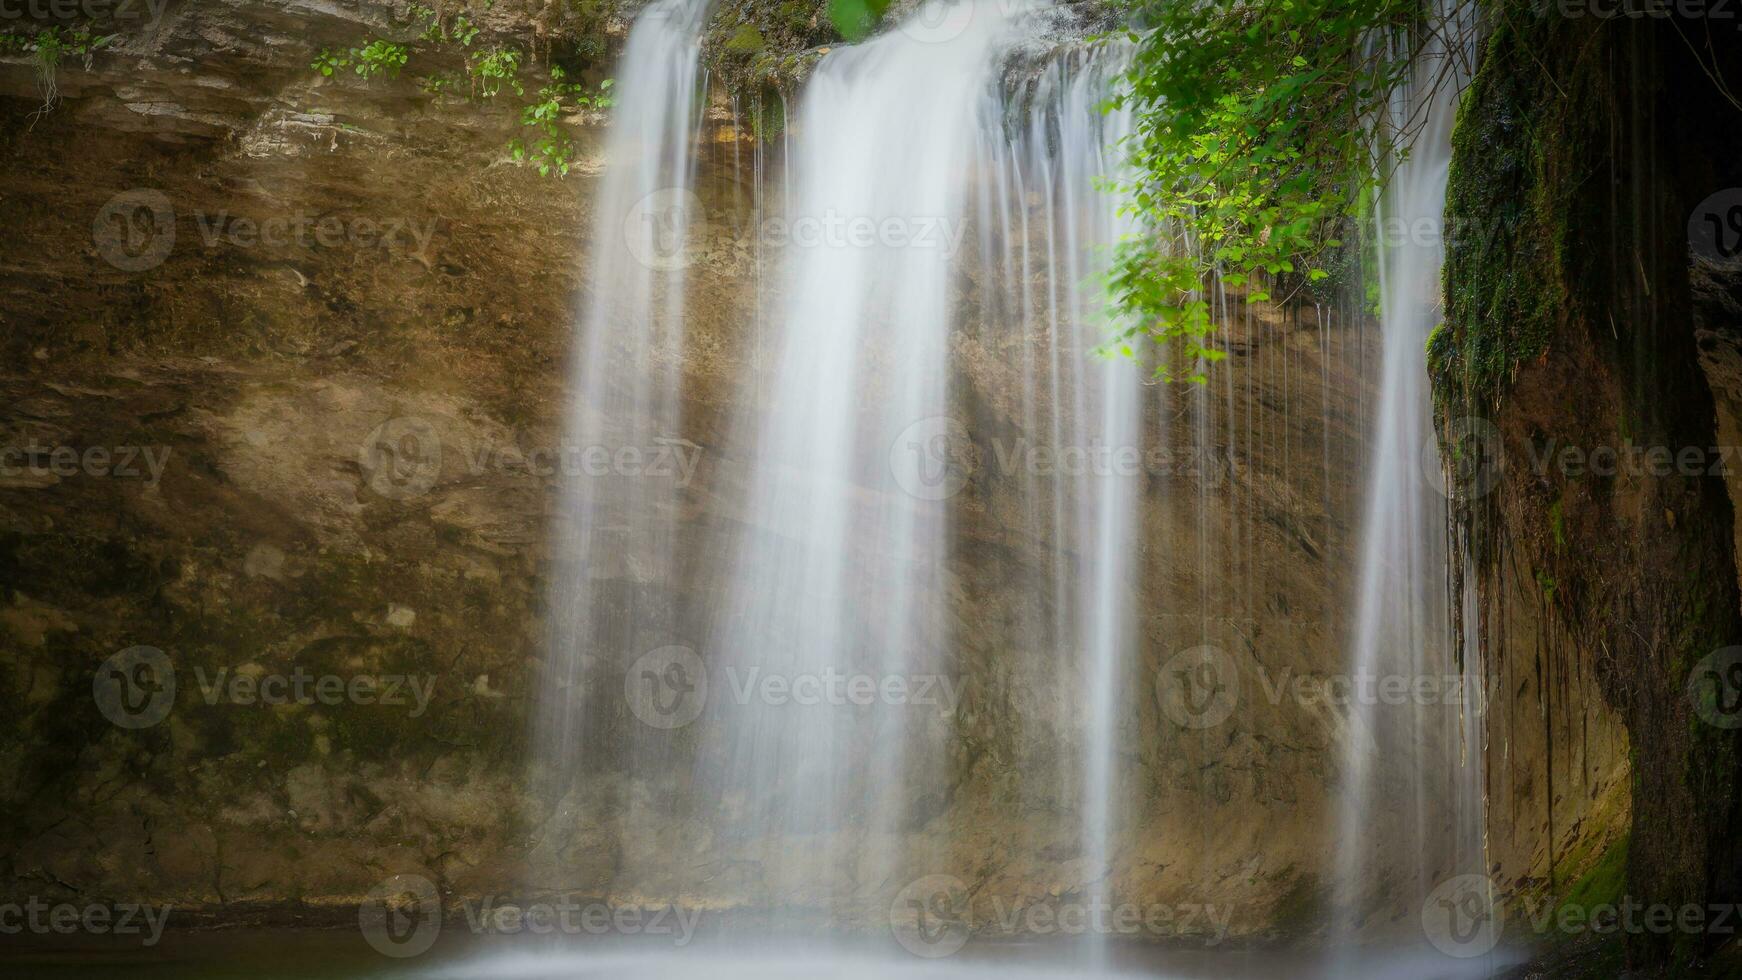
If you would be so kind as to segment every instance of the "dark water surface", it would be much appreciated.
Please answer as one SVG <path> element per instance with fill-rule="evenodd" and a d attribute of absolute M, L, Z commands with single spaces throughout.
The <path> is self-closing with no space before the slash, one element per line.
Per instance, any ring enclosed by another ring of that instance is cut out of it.
<path fill-rule="evenodd" d="M 949 958 L 925 959 L 886 947 L 823 948 L 821 944 L 784 943 L 777 948 L 729 947 L 701 940 L 685 948 L 608 938 L 553 941 L 531 937 L 443 938 L 427 951 L 411 958 L 388 957 L 370 947 L 356 929 L 169 932 L 153 947 L 115 937 L 82 937 L 52 942 L 33 937 L 0 936 L 0 977 L 51 980 L 563 980 L 574 978 L 642 980 L 792 980 L 915 978 L 919 980 L 1021 980 L 1095 975 L 1080 950 L 1066 942 L 972 945 Z M 1351 964 L 1314 951 L 1130 948 L 1110 949 L 1104 975 L 1193 980 L 1256 980 L 1333 977 L 1355 980 L 1478 980 L 1497 975 L 1518 961 L 1502 952 L 1463 961 L 1426 949 L 1365 954 Z"/>

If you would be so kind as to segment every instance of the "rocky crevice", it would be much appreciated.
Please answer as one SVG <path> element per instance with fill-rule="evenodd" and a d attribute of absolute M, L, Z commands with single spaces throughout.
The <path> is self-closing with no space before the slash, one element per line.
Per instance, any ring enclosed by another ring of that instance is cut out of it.
<path fill-rule="evenodd" d="M 1722 374 L 1702 365 L 1701 345 L 1721 360 L 1722 343 L 1699 321 L 1689 221 L 1708 194 L 1742 182 L 1735 155 L 1718 134 L 1740 114 L 1706 74 L 1742 78 L 1736 47 L 1712 47 L 1705 68 L 1690 58 L 1675 20 L 1567 18 L 1511 3 L 1499 5 L 1459 122 L 1448 215 L 1450 228 L 1485 230 L 1455 237 L 1448 249 L 1446 324 L 1429 345 L 1440 419 L 1450 464 L 1464 476 L 1455 516 L 1458 537 L 1470 547 L 1484 616 L 1480 634 L 1489 673 L 1503 684 L 1489 718 L 1490 826 L 1496 831 L 1495 868 L 1514 893 L 1565 899 L 1573 884 L 1626 836 L 1626 894 L 1673 907 L 1736 899 L 1738 746 L 1736 732 L 1705 722 L 1687 692 L 1696 664 L 1741 636 L 1732 491 L 1740 471 L 1713 472 L 1711 448 L 1723 445 L 1718 403 L 1734 398 Z M 1626 955 L 1636 965 L 1700 962 L 1724 941 L 1720 935 L 1629 935 Z M 1700 465 L 1664 464 L 1691 449 Z M 1625 777 L 1625 800 L 1612 798 Z"/>

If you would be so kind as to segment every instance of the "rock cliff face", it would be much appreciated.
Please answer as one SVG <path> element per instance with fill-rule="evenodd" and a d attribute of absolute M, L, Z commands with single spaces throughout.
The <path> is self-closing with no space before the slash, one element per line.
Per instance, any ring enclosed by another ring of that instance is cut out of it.
<path fill-rule="evenodd" d="M 58 72 L 59 104 L 42 114 L 38 75 L 15 59 L 0 71 L 12 230 L 0 250 L 0 417 L 9 468 L 0 477 L 0 671 L 6 894 L 89 894 L 213 909 L 346 907 L 388 874 L 416 869 L 462 897 L 561 887 L 629 896 L 642 885 L 613 877 L 626 849 L 704 833 L 702 827 L 650 827 L 639 841 L 573 828 L 557 842 L 527 790 L 530 727 L 543 675 L 550 532 L 574 313 L 589 293 L 590 213 L 601 119 L 579 120 L 575 173 L 560 182 L 511 165 L 504 147 L 519 123 L 510 106 L 421 92 L 409 81 L 322 79 L 308 68 L 314 55 L 395 23 L 385 7 L 279 2 L 171 4 L 161 20 Z M 1169 396 L 1148 421 L 1172 445 L 1194 450 L 1144 485 L 1142 648 L 1123 681 L 1135 710 L 1121 725 L 1119 779 L 1132 790 L 1113 872 L 1115 894 L 1133 902 L 1208 902 L 1230 911 L 1235 934 L 1312 930 L 1329 882 L 1334 788 L 1349 712 L 1274 686 L 1341 673 L 1353 566 L 1372 333 L 1306 310 L 1235 309 L 1233 357 L 1211 388 Z M 1019 629 L 1051 558 L 1009 487 L 985 476 L 964 494 L 949 596 L 969 685 L 951 724 L 960 738 L 948 790 L 920 828 L 955 873 L 1013 899 L 1069 894 L 1085 887 L 1073 782 L 1083 750 L 1082 673 Z M 755 358 L 754 175 L 779 163 L 737 130 L 721 95 L 705 129 L 698 189 L 704 203 L 683 372 L 699 463 L 688 522 L 699 531 L 722 521 L 722 427 Z M 1008 330 L 973 319 L 952 340 L 962 414 L 974 432 L 1024 435 Z M 1207 729 L 1181 728 L 1154 695 L 1158 669 L 1182 649 L 1207 643 L 1228 653 L 1246 692 L 1233 719 Z M 161 722 L 131 729 L 112 723 L 94 698 L 120 650 L 155 647 L 175 669 L 172 698 L 141 689 L 119 712 L 165 706 Z M 754 869 L 713 880 L 692 898 L 711 907 L 752 906 L 769 898 Z M 489 29 L 502 32 L 561 27 L 562 9 L 499 3 Z M 538 861 L 551 845 L 577 870 L 556 883 Z M 1592 788 L 1615 778 L 1593 763 Z"/>
<path fill-rule="evenodd" d="M 1737 48 L 1722 43 L 1690 59 L 1677 20 L 1542 16 L 1521 4 L 1503 4 L 1461 118 L 1448 219 L 1457 231 L 1447 265 L 1447 324 L 1429 345 L 1442 419 L 1453 454 L 1469 464 L 1459 515 L 1460 532 L 1472 547 L 1484 613 L 1480 634 L 1499 689 L 1487 732 L 1495 870 L 1508 891 L 1565 901 L 1577 887 L 1587 904 L 1629 897 L 1676 907 L 1736 900 L 1738 754 L 1722 659 L 1739 632 L 1733 497 L 1739 473 L 1726 446 L 1734 429 L 1734 240 L 1716 249 L 1705 214 L 1725 215 L 1742 183 L 1735 154 L 1716 133 L 1733 129 L 1739 110 L 1711 81 L 1737 75 Z M 1637 964 L 1696 960 L 1727 940 L 1708 931 L 1628 935 L 1628 956 Z"/>
<path fill-rule="evenodd" d="M 392 23 L 387 7 L 289 3 L 183 4 L 58 76 L 60 103 L 42 115 L 36 73 L 16 60 L 4 69 L 9 203 L 19 217 L 4 258 L 5 444 L 13 451 L 0 493 L 6 594 L 8 888 L 26 894 L 63 886 L 111 896 L 152 895 L 193 905 L 341 900 L 402 865 L 497 874 L 510 841 L 525 727 L 526 664 L 536 656 L 544 516 L 551 480 L 526 463 L 527 450 L 556 444 L 571 303 L 578 290 L 588 181 L 550 182 L 508 164 L 504 146 L 518 123 L 509 107 L 424 95 L 411 86 L 322 79 L 308 67 L 317 49 L 348 46 Z M 93 708 L 91 678 L 106 657 L 134 644 L 160 648 L 172 659 L 179 688 L 167 720 L 133 732 L 116 728 Z M 234 676 L 289 676 L 298 668 L 315 676 L 401 675 L 427 685 L 428 704 L 368 705 L 234 703 Z M 396 484 L 393 418 L 425 419 L 442 442 L 424 493 Z M 109 449 L 115 464 L 53 471 L 55 446 Z"/>

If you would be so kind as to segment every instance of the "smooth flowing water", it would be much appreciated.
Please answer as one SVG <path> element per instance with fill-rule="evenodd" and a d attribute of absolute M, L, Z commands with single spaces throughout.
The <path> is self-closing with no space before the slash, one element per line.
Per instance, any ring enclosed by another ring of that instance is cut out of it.
<path fill-rule="evenodd" d="M 918 874 L 954 871 L 949 810 L 965 751 L 954 704 L 923 712 L 879 694 L 961 679 L 963 578 L 962 513 L 1008 492 L 1041 556 L 1043 592 L 1001 623 L 1050 657 L 1057 696 L 1030 699 L 1036 715 L 1067 704 L 1057 728 L 1065 762 L 1027 772 L 1023 760 L 1000 760 L 1004 773 L 1074 826 L 1033 877 L 1088 907 L 1114 906 L 1133 814 L 1175 802 L 1139 797 L 1125 775 L 1158 761 L 1126 743 L 1154 694 L 1131 683 L 1146 655 L 1145 508 L 1165 492 L 1149 475 L 1089 464 L 1009 468 L 1011 490 L 978 486 L 992 460 L 971 461 L 987 441 L 964 420 L 1003 419 L 962 392 L 971 357 L 1014 359 L 1014 428 L 1053 451 L 1095 460 L 1142 454 L 1169 431 L 1193 428 L 1201 445 L 1239 422 L 1230 375 L 1221 419 L 1211 387 L 1169 401 L 1134 359 L 1100 352 L 1116 326 L 1100 298 L 1112 248 L 1134 228 L 1104 184 L 1118 178 L 1129 111 L 1102 111 L 1132 53 L 1125 41 L 1084 43 L 1069 14 L 1046 0 L 966 0 L 925 4 L 887 34 L 822 54 L 791 111 L 779 96 L 781 184 L 756 207 L 783 228 L 777 251 L 756 244 L 745 372 L 710 420 L 724 475 L 702 490 L 619 466 L 563 474 L 548 595 L 551 628 L 532 767 L 539 795 L 525 895 L 586 892 L 605 901 L 702 910 L 759 905 L 749 943 L 733 921 L 709 926 L 731 954 L 607 939 L 543 943 L 450 927 L 427 961 L 386 963 L 350 932 L 180 937 L 142 962 L 140 975 L 230 977 L 294 969 L 301 975 L 451 978 L 888 976 L 895 943 L 907 946 L 902 973 L 941 977 L 1074 975 L 1087 959 L 1100 975 L 1485 977 L 1497 960 L 1354 951 L 1371 910 L 1417 909 L 1446 878 L 1483 871 L 1480 667 L 1474 647 L 1455 649 L 1451 619 L 1472 609 L 1447 589 L 1446 499 L 1438 487 L 1424 343 L 1438 321 L 1442 226 L 1461 50 L 1433 46 L 1383 124 L 1415 135 L 1377 212 L 1383 349 L 1353 636 L 1354 677 L 1457 678 L 1462 698 L 1434 704 L 1355 700 L 1337 805 L 1337 944 L 1314 954 L 1110 947 L 1103 932 L 1041 952 L 1021 943 L 972 945 L 947 965 L 902 937 L 900 886 Z M 709 0 L 656 0 L 636 18 L 615 77 L 618 96 L 596 199 L 565 426 L 565 450 L 619 460 L 685 453 L 695 296 L 689 244 L 710 217 L 694 189 L 709 94 L 699 57 Z M 110 949 L 44 953 L 41 975 L 77 976 Z M 1197 564 L 1238 549 L 1210 547 L 1208 482 L 1199 482 Z M 582 868 L 570 859 L 601 839 L 609 855 Z M 754 193 L 773 142 L 751 149 Z M 1029 840 L 986 849 L 1014 866 Z M 1219 880 L 1256 882 L 1259 870 L 1242 865 Z M 740 171 L 737 103 L 731 106 L 734 171 Z M 1197 605 L 1207 612 L 1211 577 L 1200 573 Z"/>
<path fill-rule="evenodd" d="M 582 477 L 567 484 L 552 601 L 557 634 L 536 765 L 550 789 L 537 848 L 552 887 L 572 885 L 567 845 L 586 835 L 615 835 L 610 863 L 581 875 L 602 895 L 704 905 L 748 866 L 763 930 L 858 928 L 898 916 L 889 894 L 917 873 L 951 869 L 951 829 L 936 818 L 949 797 L 957 718 L 877 701 L 846 711 L 828 695 L 850 677 L 916 682 L 959 676 L 955 523 L 981 492 L 968 458 L 981 443 L 957 385 L 965 335 L 1003 334 L 998 348 L 1017 360 L 1021 431 L 1058 449 L 1144 451 L 1167 399 L 1129 358 L 1096 355 L 1114 327 L 1098 299 L 1110 249 L 1130 228 L 1101 182 L 1116 177 L 1129 114 L 1101 111 L 1130 53 L 1123 43 L 1083 44 L 1053 36 L 1065 16 L 1046 4 L 979 0 L 923 7 L 894 31 L 821 57 L 780 136 L 781 184 L 764 188 L 762 142 L 751 151 L 758 210 L 783 228 L 778 250 L 756 241 L 752 355 L 721 427 L 722 477 L 708 490 L 718 518 L 677 533 L 690 499 L 670 485 Z M 595 266 L 576 360 L 569 439 L 582 446 L 644 446 L 682 440 L 686 242 L 704 210 L 690 188 L 705 86 L 696 62 L 705 2 L 662 0 L 638 18 L 618 74 L 620 94 L 594 226 Z M 1078 824 L 1064 888 L 1091 906 L 1116 903 L 1124 817 L 1138 802 L 1122 777 L 1122 745 L 1137 707 L 1128 681 L 1139 654 L 1143 477 L 1089 468 L 1015 471 L 1026 526 L 1048 542 L 1047 599 L 1020 612 L 1055 662 L 1075 763 L 1045 772 Z M 1356 627 L 1356 675 L 1472 672 L 1451 650 L 1445 586 L 1444 501 L 1430 496 L 1420 468 L 1431 436 L 1422 346 L 1437 314 L 1438 244 L 1408 241 L 1382 249 L 1384 356 Z M 1338 896 L 1347 940 L 1381 876 L 1367 857 L 1377 840 L 1420 860 L 1404 887 L 1423 894 L 1436 877 L 1480 857 L 1480 811 L 1469 714 L 1418 705 L 1395 712 L 1357 703 L 1341 805 Z M 1380 212 L 1405 221 L 1442 215 L 1452 90 L 1422 84 L 1398 97 L 1396 124 L 1420 111 L 1427 119 Z M 1177 406 L 1208 444 L 1214 397 L 1201 390 Z M 494 958 L 497 974 L 538 976 L 562 963 Z M 1114 965 L 1100 933 L 1086 944 L 1096 967 Z M 1375 765 L 1380 746 L 1411 755 L 1400 765 Z M 1370 820 L 1380 793 L 1395 825 Z M 678 967 L 640 960 L 651 976 Z M 768 680 L 794 696 L 766 697 Z"/>
<path fill-rule="evenodd" d="M 946 676 L 951 669 L 944 571 L 950 531 L 950 499 L 961 489 L 951 452 L 949 341 L 955 314 L 953 292 L 965 214 L 965 181 L 979 132 L 974 110 L 993 76 L 994 53 L 1013 28 L 1013 16 L 985 3 L 950 36 L 916 37 L 901 30 L 827 55 L 808 79 L 789 132 L 785 210 L 777 219 L 790 228 L 760 398 L 743 409 L 727 454 L 751 460 L 743 525 L 732 527 L 724 602 L 714 613 L 710 669 L 724 669 L 738 680 L 846 676 L 911 679 Z M 935 785 L 949 734 L 946 717 L 889 704 L 848 711 L 827 703 L 799 706 L 752 697 L 722 706 L 702 735 L 705 774 L 734 812 L 713 817 L 793 844 L 764 858 L 763 870 L 789 902 L 816 909 L 871 898 L 901 858 L 912 863 L 922 843 L 908 812 L 915 795 Z M 831 240 L 829 230 L 856 227 L 871 237 Z"/>
<path fill-rule="evenodd" d="M 1067 15 L 1045 3 L 977 0 L 924 7 L 886 35 L 821 57 L 778 140 L 736 145 L 741 110 L 786 121 L 785 97 L 730 108 L 734 177 L 748 155 L 758 213 L 781 226 L 780 246 L 754 241 L 741 377 L 718 424 L 718 473 L 704 490 L 616 472 L 565 474 L 550 591 L 552 634 L 533 767 L 541 795 L 524 894 L 584 894 L 627 908 L 665 905 L 702 914 L 747 901 L 757 913 L 709 918 L 697 935 L 528 935 L 448 926 L 420 958 L 386 961 L 353 933 L 178 938 L 133 967 L 138 975 L 459 978 L 689 977 L 1080 976 L 1249 977 L 1480 978 L 1507 960 L 1425 949 L 1355 949 L 1361 916 L 1388 881 L 1420 896 L 1443 875 L 1481 868 L 1479 708 L 1357 706 L 1340 802 L 1337 945 L 1310 952 L 1111 942 L 1093 929 L 1072 941 L 939 943 L 903 882 L 956 870 L 956 837 L 980 831 L 947 814 L 964 743 L 956 710 L 922 711 L 874 697 L 842 711 L 843 679 L 960 679 L 968 637 L 953 602 L 977 584 L 957 525 L 1008 504 L 1040 563 L 996 639 L 1048 661 L 1008 717 L 1044 733 L 1004 765 L 1021 787 L 1023 810 L 1069 828 L 1064 838 L 997 840 L 989 853 L 1014 866 L 1045 850 L 1041 881 L 1087 908 L 1143 899 L 1119 893 L 1142 811 L 1174 808 L 1175 824 L 1207 840 L 1218 828 L 1192 825 L 1194 803 L 1139 795 L 1142 764 L 1190 766 L 1136 744 L 1159 610 L 1144 606 L 1146 508 L 1170 502 L 1156 476 L 1107 465 L 1185 432 L 1205 448 L 1225 425 L 1225 445 L 1276 443 L 1235 410 L 1235 380 L 1172 397 L 1129 358 L 1099 354 L 1115 325 L 1099 300 L 1111 249 L 1132 228 L 1102 184 L 1117 177 L 1130 114 L 1102 109 L 1131 53 L 1126 43 L 1071 40 Z M 597 201 L 565 439 L 575 449 L 683 450 L 697 290 L 690 280 L 691 240 L 721 221 L 694 192 L 708 97 L 698 58 L 707 0 L 658 0 L 637 18 L 616 76 L 618 96 Z M 1438 315 L 1439 243 L 1406 239 L 1381 252 L 1384 347 L 1355 636 L 1356 673 L 1481 677 L 1480 665 L 1451 648 L 1443 509 L 1422 466 L 1433 454 L 1423 344 Z M 1426 120 L 1380 211 L 1409 229 L 1443 214 L 1453 88 L 1421 83 L 1398 97 L 1394 126 L 1420 112 Z M 1060 458 L 1044 469 L 983 458 L 986 390 L 964 392 L 976 358 L 1000 359 L 1020 386 L 1001 421 Z M 1251 546 L 1244 513 L 1211 528 L 1212 481 L 1198 475 L 1194 537 L 1172 562 L 1205 566 Z M 38 961 L 42 976 L 103 975 L 106 951 L 57 951 Z M 1251 596 L 1217 597 L 1201 574 L 1191 635 L 1209 643 L 1208 611 L 1255 608 Z M 1417 864 L 1399 876 L 1371 857 L 1377 841 Z M 1245 354 L 1259 351 L 1248 305 Z M 306 949 L 306 963 L 281 955 L 285 941 Z M 1195 732 L 1200 751 L 1229 732 Z"/>
<path fill-rule="evenodd" d="M 697 208 L 691 186 L 702 93 L 697 42 L 706 21 L 707 0 L 656 0 L 634 23 L 618 71 L 619 102 L 613 113 L 592 229 L 591 265 L 569 377 L 572 387 L 565 423 L 564 453 L 588 464 L 601 450 L 614 460 L 627 450 L 647 459 L 683 451 L 681 361 L 685 332 L 685 239 Z M 602 734 L 620 714 L 621 684 L 608 693 L 605 678 L 619 676 L 634 656 L 674 641 L 672 586 L 681 578 L 674 527 L 683 489 L 673 480 L 637 480 L 627 467 L 566 467 L 554 530 L 548 674 L 543 680 L 535 775 L 549 810 L 542 821 L 553 827 L 584 821 L 606 789 L 583 774 L 666 751 L 656 734 L 625 725 L 633 745 L 609 757 Z M 639 821 L 636 799 L 625 796 L 619 806 L 622 827 Z M 559 849 L 562 838 L 551 834 L 545 846 Z"/>
<path fill-rule="evenodd" d="M 1482 674 L 1473 654 L 1457 649 L 1452 615 L 1465 612 L 1450 596 L 1445 485 L 1440 474 L 1424 345 L 1441 318 L 1446 194 L 1458 93 L 1468 75 L 1462 43 L 1468 25 L 1441 15 L 1408 83 L 1394 94 L 1388 117 L 1377 123 L 1403 135 L 1407 148 L 1375 210 L 1383 356 L 1364 523 L 1352 676 L 1374 689 L 1387 678 L 1434 681 L 1435 696 L 1396 698 L 1358 697 L 1345 753 L 1338 845 L 1338 934 L 1346 945 L 1356 942 L 1367 914 L 1381 903 L 1422 910 L 1434 890 L 1454 876 L 1484 872 L 1479 748 Z"/>
<path fill-rule="evenodd" d="M 1055 449 L 1142 446 L 1141 368 L 1127 359 L 1095 355 L 1111 327 L 1097 299 L 1109 251 L 1126 226 L 1105 190 L 1129 116 L 1102 113 L 1128 49 L 1045 40 L 1066 17 L 1042 3 L 980 2 L 927 6 L 885 36 L 831 52 L 813 69 L 782 138 L 784 182 L 758 208 L 784 231 L 779 249 L 759 249 L 754 354 L 719 455 L 743 468 L 715 490 L 732 519 L 716 525 L 705 550 L 673 541 L 682 495 L 625 481 L 571 480 L 553 603 L 560 610 L 557 671 L 541 730 L 540 771 L 552 787 L 544 851 L 555 865 L 579 827 L 602 833 L 600 798 L 616 798 L 621 852 L 599 885 L 615 893 L 683 900 L 699 887 L 682 869 L 739 860 L 754 864 L 769 905 L 810 923 L 882 918 L 898 875 L 947 868 L 948 838 L 923 827 L 944 792 L 954 736 L 950 714 L 875 703 L 863 711 L 758 694 L 769 679 L 792 691 L 858 676 L 916 685 L 957 675 L 947 570 L 972 438 L 952 389 L 952 337 L 963 326 L 965 269 L 980 269 L 982 327 L 1013 335 L 1021 352 L 1026 428 Z M 624 58 L 595 231 L 597 267 L 577 361 L 570 439 L 584 445 L 649 445 L 682 432 L 678 347 L 683 343 L 685 237 L 701 205 L 688 193 L 699 87 L 695 59 L 701 5 L 666 0 L 638 19 Z M 1022 492 L 1053 547 L 1044 631 L 1082 709 L 1071 719 L 1082 755 L 1059 789 L 1081 812 L 1080 890 L 1089 901 L 1106 901 L 1116 833 L 1115 725 L 1124 707 L 1118 680 L 1134 641 L 1133 548 L 1140 478 L 1085 469 L 1034 477 Z M 655 683 L 633 712 L 642 722 L 663 710 L 661 682 L 717 696 L 615 743 L 606 734 L 624 716 L 605 703 L 620 676 L 633 701 L 644 676 Z M 648 839 L 641 807 L 688 828 L 681 838 Z"/>
<path fill-rule="evenodd" d="M 998 86 L 987 92 L 982 114 L 988 184 L 979 191 L 985 274 L 1002 287 L 988 313 L 1017 332 L 1022 359 L 1024 425 L 1055 447 L 1138 454 L 1144 449 L 1142 370 L 1128 358 L 1100 353 L 1117 325 L 1103 306 L 1101 282 L 1115 244 L 1134 229 L 1105 183 L 1120 178 L 1120 143 L 1131 131 L 1130 109 L 1103 110 L 1129 57 L 1128 41 L 1072 46 L 1051 52 L 1037 75 L 1017 89 Z M 1136 642 L 1136 533 L 1142 480 L 1132 473 L 1086 465 L 1031 478 L 1022 487 L 1031 526 L 1046 528 L 1053 543 L 1050 573 L 1053 617 L 1041 623 L 1063 667 L 1083 680 L 1077 695 L 1084 724 L 1080 783 L 1063 791 L 1081 803 L 1082 891 L 1091 903 L 1110 903 L 1116 814 L 1124 797 L 1114 775 L 1119 717 L 1132 709 L 1119 684 Z"/>

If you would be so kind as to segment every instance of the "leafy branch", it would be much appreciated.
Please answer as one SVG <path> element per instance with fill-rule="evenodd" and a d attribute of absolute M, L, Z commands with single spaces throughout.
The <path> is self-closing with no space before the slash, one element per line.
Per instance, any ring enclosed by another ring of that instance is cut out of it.
<path fill-rule="evenodd" d="M 521 118 L 522 125 L 537 131 L 531 144 L 516 136 L 508 145 L 515 161 L 530 161 L 543 177 L 555 173 L 559 177 L 568 175 L 574 153 L 574 144 L 559 120 L 568 104 L 580 109 L 603 110 L 613 104 L 609 92 L 614 80 L 604 79 L 596 93 L 589 93 L 583 84 L 565 82 L 565 74 L 559 65 L 551 68 L 551 83 L 540 90 L 537 101 L 524 107 Z"/>
<path fill-rule="evenodd" d="M 366 79 L 381 75 L 391 78 L 397 77 L 409 58 L 407 46 L 380 39 L 375 39 L 360 47 L 355 47 L 344 53 L 335 53 L 324 49 L 317 54 L 311 66 L 322 75 L 329 77 L 346 69 L 352 69 L 358 75 Z"/>
<path fill-rule="evenodd" d="M 1430 37 L 1429 15 L 1422 0 L 1140 0 L 1133 19 L 1146 29 L 1129 33 L 1137 49 L 1123 86 L 1108 107 L 1130 107 L 1135 127 L 1127 145 L 1132 175 L 1119 185 L 1145 233 L 1121 244 L 1108 283 L 1114 301 L 1128 316 L 1116 347 L 1144 335 L 1164 348 L 1158 375 L 1169 380 L 1203 381 L 1203 367 L 1223 359 L 1207 294 L 1215 283 L 1245 290 L 1248 301 L 1271 300 L 1268 284 L 1288 280 L 1304 286 L 1329 278 L 1324 262 L 1406 152 L 1416 120 L 1399 127 L 1385 125 L 1387 107 Z"/>

